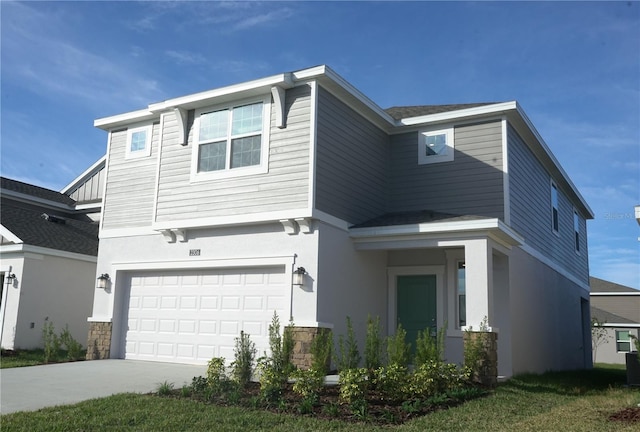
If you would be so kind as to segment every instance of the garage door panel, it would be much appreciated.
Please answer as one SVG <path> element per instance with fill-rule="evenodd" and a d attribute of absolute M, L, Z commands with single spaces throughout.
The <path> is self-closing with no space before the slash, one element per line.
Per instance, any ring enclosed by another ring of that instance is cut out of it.
<path fill-rule="evenodd" d="M 168 272 L 132 275 L 130 279 L 130 297 L 128 313 L 128 328 L 125 332 L 125 358 L 205 364 L 214 356 L 225 356 L 229 362 L 233 360 L 235 341 L 242 329 L 250 335 L 260 355 L 268 349 L 268 327 L 275 309 L 282 320 L 287 314 L 289 287 L 285 284 L 284 267 L 265 269 L 217 270 L 182 272 Z"/>

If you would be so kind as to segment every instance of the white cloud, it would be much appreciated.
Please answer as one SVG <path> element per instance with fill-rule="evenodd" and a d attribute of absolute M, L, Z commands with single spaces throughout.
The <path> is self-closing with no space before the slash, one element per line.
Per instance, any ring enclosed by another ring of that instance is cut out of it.
<path fill-rule="evenodd" d="M 182 51 L 166 50 L 165 55 L 179 64 L 203 64 L 207 62 L 206 58 L 202 55 L 198 53 L 190 52 L 186 51 Z"/>

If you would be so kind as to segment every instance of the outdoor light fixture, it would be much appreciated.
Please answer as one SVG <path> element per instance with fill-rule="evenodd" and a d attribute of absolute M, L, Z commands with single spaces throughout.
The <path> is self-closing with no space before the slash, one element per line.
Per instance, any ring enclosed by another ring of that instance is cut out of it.
<path fill-rule="evenodd" d="M 99 289 L 106 289 L 110 280 L 110 276 L 106 273 L 100 275 L 97 279 L 97 283 L 96 288 Z"/>
<path fill-rule="evenodd" d="M 303 267 L 298 267 L 293 273 L 293 285 L 299 286 L 303 286 L 304 284 L 305 275 L 307 274 L 305 268 Z"/>
<path fill-rule="evenodd" d="M 11 285 L 16 278 L 16 275 L 13 273 L 11 273 L 9 272 L 6 277 L 7 282 L 7 285 Z"/>

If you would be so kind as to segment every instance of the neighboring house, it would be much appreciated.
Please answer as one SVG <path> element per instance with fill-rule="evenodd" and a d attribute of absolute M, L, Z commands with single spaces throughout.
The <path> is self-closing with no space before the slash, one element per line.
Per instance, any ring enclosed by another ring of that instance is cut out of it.
<path fill-rule="evenodd" d="M 91 311 L 96 282 L 95 278 L 98 244 L 98 224 L 87 215 L 100 209 L 98 194 L 90 199 L 91 204 L 85 205 L 66 194 L 1 177 L 0 228 L 1 289 L 0 316 L 0 344 L 3 349 L 31 349 L 43 346 L 42 331 L 45 322 L 53 322 L 57 334 L 68 325 L 71 335 L 84 346 L 89 327 L 87 319 Z M 68 187 L 80 190 L 86 182 L 87 171 Z M 89 169 L 101 170 L 100 163 Z"/>
<path fill-rule="evenodd" d="M 119 358 L 204 364 L 213 356 L 233 357 L 234 340 L 242 330 L 250 334 L 261 353 L 268 348 L 268 325 L 275 310 L 284 324 L 292 318 L 298 334 L 313 334 L 321 327 L 333 328 L 334 337 L 345 333 L 345 317 L 352 318 L 362 350 L 367 316 L 379 316 L 388 335 L 401 323 L 413 341 L 419 329 L 447 326 L 446 357 L 451 362 L 462 362 L 464 328 L 480 329 L 486 319 L 486 329 L 498 334 L 498 373 L 506 377 L 518 372 L 581 368 L 591 366 L 589 296 L 586 220 L 594 215 L 517 102 L 457 105 L 381 108 L 328 67 L 319 66 L 150 104 L 147 108 L 96 120 L 94 125 L 108 132 L 106 179 L 97 273 L 111 275 L 105 290 L 96 290 L 89 340 L 91 358 Z"/>
<path fill-rule="evenodd" d="M 630 336 L 640 337 L 640 290 L 618 284 L 593 277 L 590 277 L 591 291 L 590 295 L 591 301 L 591 316 L 606 329 L 605 335 L 601 340 L 601 344 L 596 345 L 594 340 L 593 355 L 593 361 L 601 363 L 612 363 L 625 364 L 625 353 L 635 351 L 635 346 Z"/>

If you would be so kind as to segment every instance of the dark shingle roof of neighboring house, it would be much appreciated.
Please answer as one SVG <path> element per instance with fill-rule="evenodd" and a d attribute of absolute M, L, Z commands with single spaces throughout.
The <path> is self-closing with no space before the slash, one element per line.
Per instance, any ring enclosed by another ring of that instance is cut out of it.
<path fill-rule="evenodd" d="M 0 177 L 0 188 L 38 198 L 43 199 L 70 206 L 74 206 L 75 201 L 67 195 L 48 189 L 14 180 L 3 177 Z"/>
<path fill-rule="evenodd" d="M 465 109 L 494 104 L 493 102 L 489 103 L 475 103 L 459 104 L 437 105 L 404 106 L 398 106 L 385 109 L 387 113 L 396 120 L 434 114 Z"/>
<path fill-rule="evenodd" d="M 624 317 L 593 306 L 591 306 L 591 317 L 597 319 L 601 323 L 631 324 L 637 324 L 632 320 Z"/>
<path fill-rule="evenodd" d="M 388 213 L 377 217 L 351 227 L 352 228 L 359 228 L 385 226 L 405 225 L 414 224 L 434 222 L 446 222 L 470 220 L 486 219 L 485 217 L 470 215 L 457 215 L 426 210 L 420 211 L 402 212 Z"/>
<path fill-rule="evenodd" d="M 628 292 L 635 293 L 639 292 L 638 290 L 622 285 L 612 282 L 604 280 L 594 277 L 590 277 L 590 282 L 591 292 Z"/>
<path fill-rule="evenodd" d="M 86 255 L 96 256 L 98 248 L 98 223 L 92 221 L 84 215 L 74 213 L 73 208 L 75 201 L 66 195 L 52 190 L 1 177 L 1 185 L 3 192 L 0 204 L 0 224 L 21 240 L 24 244 Z M 18 198 L 7 192 L 14 192 L 20 194 Z M 58 207 L 50 203 L 63 205 Z"/>

